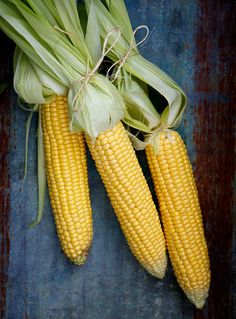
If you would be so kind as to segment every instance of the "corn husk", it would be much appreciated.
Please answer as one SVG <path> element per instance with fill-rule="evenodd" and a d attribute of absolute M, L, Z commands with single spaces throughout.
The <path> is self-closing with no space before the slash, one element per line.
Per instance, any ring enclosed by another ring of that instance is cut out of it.
<path fill-rule="evenodd" d="M 15 87 L 17 92 L 24 101 L 31 104 L 44 103 L 52 95 L 64 93 L 68 94 L 68 104 L 72 130 L 87 132 L 95 140 L 98 134 L 114 127 L 118 121 L 122 119 L 125 107 L 121 95 L 105 76 L 99 74 L 94 69 L 102 53 L 99 34 L 95 32 L 92 22 L 96 23 L 96 16 L 94 10 L 90 9 L 85 39 L 76 8 L 76 1 L 70 0 L 65 2 L 60 0 L 38 1 L 28 0 L 24 2 L 17 0 L 12 0 L 8 2 L 0 0 L 0 27 L 21 49 L 32 62 L 35 73 L 30 75 L 39 78 L 43 86 L 42 90 L 37 90 L 38 85 L 32 84 L 31 91 L 22 87 L 27 76 L 23 70 L 18 78 Z M 20 63 L 25 64 L 24 57 Z M 116 38 L 118 33 L 114 31 Z"/>
<path fill-rule="evenodd" d="M 97 19 L 101 36 L 103 40 L 111 28 L 118 27 L 121 31 L 121 36 L 115 45 L 113 50 L 106 55 L 116 64 L 118 60 L 122 61 L 122 58 L 126 56 L 128 51 L 129 54 L 123 65 L 123 72 L 127 72 L 132 75 L 133 79 L 137 78 L 148 85 L 152 87 L 160 93 L 166 99 L 168 104 L 160 116 L 156 114 L 156 122 L 159 123 L 155 128 L 149 125 L 149 129 L 152 131 L 158 127 L 162 129 L 176 128 L 180 123 L 186 104 L 186 96 L 181 88 L 163 71 L 140 55 L 137 46 L 135 46 L 134 32 L 132 29 L 128 14 L 123 0 L 113 1 L 106 0 L 107 8 L 100 0 L 85 0 L 87 11 L 89 12 L 92 6 L 96 8 Z M 154 108 L 151 102 L 146 103 L 146 97 L 142 96 L 144 102 L 147 106 L 148 112 L 145 112 L 138 104 L 134 103 L 137 107 L 133 107 L 132 117 L 136 119 L 136 114 L 141 110 L 144 116 L 140 123 L 139 129 L 142 130 L 142 126 L 148 121 L 149 116 L 149 112 L 154 112 Z M 128 81 L 124 81 L 128 88 L 129 84 Z M 131 125 L 129 117 L 128 117 L 127 121 Z M 133 127 L 137 128 L 137 122 Z M 115 39 L 109 38 L 111 42 Z M 123 120 L 126 121 L 126 116 Z M 143 130 L 145 133 L 147 130 Z"/>

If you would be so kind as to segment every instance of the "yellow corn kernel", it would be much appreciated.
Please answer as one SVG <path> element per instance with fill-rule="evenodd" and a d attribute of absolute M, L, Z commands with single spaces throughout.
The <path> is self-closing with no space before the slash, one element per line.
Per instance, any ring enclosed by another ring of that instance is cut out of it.
<path fill-rule="evenodd" d="M 69 123 L 67 101 L 66 97 L 58 96 L 50 103 L 45 104 L 41 106 L 42 124 L 44 143 L 46 168 L 49 193 L 54 217 L 60 242 L 65 255 L 73 262 L 79 265 L 85 262 L 92 240 L 92 214 L 89 193 L 85 139 L 83 133 L 71 133 L 69 130 Z"/>
<path fill-rule="evenodd" d="M 161 278 L 164 276 L 167 264 L 165 242 L 158 215 L 149 189 L 134 151 L 126 132 L 122 124 L 118 123 L 113 129 L 99 135 L 94 143 L 87 135 L 86 138 L 89 148 L 98 170 L 104 183 L 109 197 L 120 224 L 131 250 L 140 263 L 145 268 L 154 276 Z"/>
<path fill-rule="evenodd" d="M 156 192 L 159 202 L 161 215 L 164 227 L 164 231 L 167 243 L 168 250 L 175 274 L 180 285 L 190 300 L 194 303 L 197 308 L 202 308 L 208 295 L 210 280 L 210 269 L 208 253 L 205 238 L 197 190 L 186 148 L 179 134 L 173 131 L 159 133 L 158 150 L 156 155 L 153 148 L 149 143 L 146 149 L 147 159 L 154 183 Z"/>

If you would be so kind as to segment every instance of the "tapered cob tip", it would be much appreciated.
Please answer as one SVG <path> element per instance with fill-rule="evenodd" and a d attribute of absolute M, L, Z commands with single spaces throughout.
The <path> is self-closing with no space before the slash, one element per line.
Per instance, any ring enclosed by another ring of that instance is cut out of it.
<path fill-rule="evenodd" d="M 81 254 L 71 261 L 75 264 L 78 265 L 83 265 L 86 261 L 88 254 L 88 250 L 81 253 Z"/>
<path fill-rule="evenodd" d="M 151 268 L 145 266 L 146 270 L 154 277 L 155 277 L 159 279 L 163 279 L 165 275 L 167 266 L 167 257 L 166 257 L 161 260 L 161 261 L 159 260 L 156 265 L 156 267 L 154 266 Z"/>
<path fill-rule="evenodd" d="M 194 304 L 197 309 L 202 309 L 205 304 L 206 300 L 208 296 L 208 291 L 207 291 L 203 289 L 202 291 L 199 290 L 194 292 L 193 294 L 185 292 L 190 301 Z"/>

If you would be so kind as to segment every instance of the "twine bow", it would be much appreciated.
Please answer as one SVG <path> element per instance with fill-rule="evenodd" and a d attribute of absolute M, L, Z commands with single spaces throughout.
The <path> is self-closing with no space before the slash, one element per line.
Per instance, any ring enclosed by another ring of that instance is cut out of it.
<path fill-rule="evenodd" d="M 148 38 L 150 31 L 149 33 L 149 28 L 145 25 L 139 25 L 133 32 L 133 34 L 132 39 L 131 39 L 129 48 L 124 56 L 118 60 L 108 69 L 106 77 L 107 75 L 108 79 L 110 77 L 109 75 L 112 69 L 118 64 L 120 64 L 119 65 L 116 71 L 112 76 L 112 78 L 111 82 L 114 82 L 117 78 L 121 70 L 121 69 L 129 57 L 135 54 L 131 51 L 136 48 L 146 41 L 147 37 Z M 142 39 L 137 43 L 135 43 L 135 36 L 138 31 L 142 29 L 146 29 L 146 33 Z"/>
<path fill-rule="evenodd" d="M 119 39 L 121 32 L 118 28 L 112 28 L 106 36 L 104 40 L 101 56 L 92 70 L 88 72 L 83 76 L 79 79 L 74 82 L 70 87 L 71 88 L 72 88 L 76 85 L 81 82 L 83 82 L 78 91 L 74 97 L 72 103 L 72 107 L 74 106 L 82 90 L 87 83 L 88 85 L 88 83 L 93 75 L 97 72 L 105 57 L 113 48 Z M 114 41 L 108 49 L 106 49 L 106 47 L 108 43 L 110 37 L 115 31 L 117 34 L 117 36 Z M 79 110 L 75 108 L 73 108 L 73 111 L 76 112 Z"/>

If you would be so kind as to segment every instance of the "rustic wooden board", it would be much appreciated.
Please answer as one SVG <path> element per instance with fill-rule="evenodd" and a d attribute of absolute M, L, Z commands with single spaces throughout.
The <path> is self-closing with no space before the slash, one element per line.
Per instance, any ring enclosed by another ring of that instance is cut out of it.
<path fill-rule="evenodd" d="M 29 146 L 29 165 L 27 179 L 23 182 L 25 123 L 28 114 L 17 106 L 15 93 L 9 89 L 0 96 L 0 172 L 1 176 L 0 203 L 1 210 L 0 219 L 0 302 L 1 318 L 12 319 L 24 318 L 37 319 L 45 318 L 122 319 L 176 319 L 208 319 L 219 318 L 226 319 L 233 318 L 232 301 L 235 291 L 232 285 L 233 267 L 232 261 L 236 254 L 232 250 L 233 228 L 233 183 L 235 164 L 233 153 L 235 138 L 234 131 L 235 109 L 233 99 L 235 64 L 233 36 L 235 6 L 233 1 L 173 0 L 138 0 L 126 0 L 127 5 L 134 27 L 144 23 L 151 29 L 150 37 L 140 49 L 143 55 L 156 63 L 179 83 L 188 94 L 188 106 L 181 126 L 179 130 L 186 142 L 196 177 L 205 225 L 205 230 L 211 259 L 212 281 L 208 302 L 202 311 L 196 311 L 186 298 L 176 283 L 170 264 L 165 279 L 161 281 L 154 279 L 142 269 L 131 254 L 125 241 L 93 162 L 89 155 L 89 178 L 94 215 L 94 241 L 87 264 L 82 267 L 73 266 L 61 252 L 57 237 L 48 199 L 46 204 L 44 218 L 41 224 L 33 229 L 26 229 L 37 210 L 36 145 L 36 132 L 37 116 L 34 117 Z M 11 75 L 9 64 L 13 45 L 1 34 L 0 66 L 0 80 Z M 153 187 L 144 154 L 141 152 L 137 155 L 153 192 Z"/>

